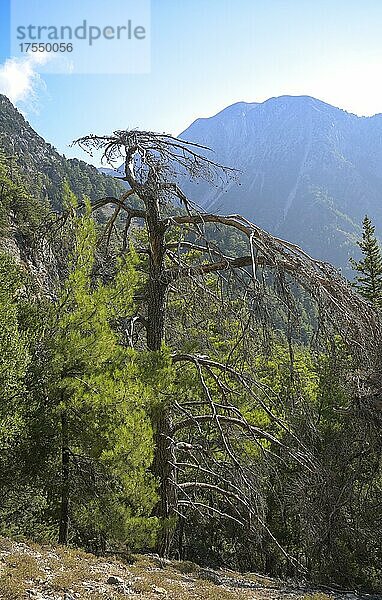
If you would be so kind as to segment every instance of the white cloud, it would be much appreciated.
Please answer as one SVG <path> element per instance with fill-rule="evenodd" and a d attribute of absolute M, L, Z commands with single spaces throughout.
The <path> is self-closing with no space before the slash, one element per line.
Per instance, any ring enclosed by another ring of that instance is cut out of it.
<path fill-rule="evenodd" d="M 51 57 L 46 53 L 28 53 L 25 57 L 17 58 L 16 57 L 7 59 L 0 67 L 0 92 L 8 97 L 13 103 L 26 102 L 32 106 L 35 102 L 39 92 L 45 90 L 45 84 L 38 71 L 38 67 L 49 61 Z"/>

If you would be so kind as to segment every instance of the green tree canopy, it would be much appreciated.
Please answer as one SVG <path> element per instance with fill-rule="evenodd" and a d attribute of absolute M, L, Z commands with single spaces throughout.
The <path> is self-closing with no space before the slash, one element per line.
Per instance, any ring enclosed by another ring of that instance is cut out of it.
<path fill-rule="evenodd" d="M 375 229 L 370 218 L 366 215 L 363 221 L 363 229 L 362 240 L 356 242 L 362 251 L 363 257 L 358 262 L 352 258 L 350 260 L 352 267 L 358 273 L 355 278 L 354 286 L 359 292 L 363 296 L 378 306 L 382 306 L 382 255 L 375 233 Z"/>
<path fill-rule="evenodd" d="M 84 542 L 90 531 L 94 538 L 113 538 L 133 544 L 155 527 L 155 521 L 148 519 L 155 498 L 155 483 L 148 470 L 153 456 L 152 432 L 147 412 L 153 401 L 151 387 L 141 382 L 142 358 L 133 349 L 123 346 L 113 326 L 116 320 L 130 316 L 133 306 L 133 295 L 137 278 L 134 270 L 135 256 L 133 250 L 117 263 L 115 275 L 107 285 L 96 279 L 94 273 L 96 234 L 88 205 L 85 214 L 74 220 L 75 236 L 68 276 L 59 295 L 49 333 L 51 352 L 51 383 L 49 395 L 61 421 L 62 449 L 62 481 L 60 527 L 60 541 L 66 542 L 69 518 L 74 526 L 74 533 Z M 67 187 L 66 194 L 71 205 L 75 205 L 75 198 Z"/>

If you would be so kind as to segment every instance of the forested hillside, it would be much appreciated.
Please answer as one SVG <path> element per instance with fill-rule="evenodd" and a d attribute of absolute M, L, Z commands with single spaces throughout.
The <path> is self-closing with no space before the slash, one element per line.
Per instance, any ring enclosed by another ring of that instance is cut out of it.
<path fill-rule="evenodd" d="M 0 147 L 10 164 L 16 164 L 30 190 L 35 196 L 47 200 L 54 209 L 62 208 L 62 198 L 61 191 L 63 183 L 67 181 L 74 192 L 80 197 L 85 194 L 93 201 L 100 197 L 117 194 L 123 190 L 122 186 L 115 180 L 99 173 L 95 167 L 77 159 L 67 159 L 59 154 L 54 148 L 36 133 L 22 115 L 4 95 L 0 94 Z"/>
<path fill-rule="evenodd" d="M 76 164 L 51 153 L 41 173 L 53 191 L 42 198 L 31 177 L 39 152 L 21 144 L 30 131 L 20 131 L 20 147 L 1 157 L 0 351 L 0 535 L 76 546 L 94 553 L 149 551 L 210 566 L 258 572 L 380 592 L 382 588 L 381 451 L 380 322 L 379 303 L 359 293 L 329 265 L 313 259 L 291 243 L 277 239 L 238 215 L 227 217 L 197 210 L 174 181 L 180 167 L 193 179 L 214 183 L 232 178 L 233 172 L 199 155 L 196 147 L 165 135 L 134 131 L 118 131 L 108 137 L 79 139 L 81 146 L 103 151 L 111 167 L 124 157 L 127 190 L 78 163 L 91 181 L 90 188 L 77 178 Z M 96 214 L 108 204 L 110 219 L 101 225 Z"/>

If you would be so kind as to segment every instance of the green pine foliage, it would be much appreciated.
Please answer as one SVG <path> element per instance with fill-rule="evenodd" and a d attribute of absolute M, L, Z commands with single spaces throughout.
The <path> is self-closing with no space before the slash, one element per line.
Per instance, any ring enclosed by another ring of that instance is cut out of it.
<path fill-rule="evenodd" d="M 357 243 L 362 252 L 363 256 L 358 262 L 352 259 L 350 261 L 353 268 L 357 273 L 354 286 L 359 292 L 363 296 L 368 300 L 372 302 L 378 307 L 382 307 L 382 255 L 375 233 L 375 228 L 367 215 L 366 215 L 363 221 L 363 229 L 362 240 Z"/>
<path fill-rule="evenodd" d="M 52 325 L 47 332 L 47 341 L 51 354 L 51 379 L 49 395 L 58 413 L 64 412 L 66 416 L 71 459 L 70 473 L 72 537 L 89 544 L 89 537 L 119 540 L 132 546 L 147 535 L 146 544 L 152 539 L 156 524 L 155 519 L 149 519 L 150 512 L 156 499 L 155 484 L 148 470 L 152 460 L 153 449 L 152 432 L 147 413 L 153 401 L 151 388 L 140 381 L 141 359 L 133 349 L 122 346 L 113 325 L 117 318 L 125 318 L 131 314 L 136 278 L 134 267 L 136 260 L 133 250 L 118 263 L 115 277 L 108 285 L 93 279 L 93 273 L 96 237 L 95 225 L 89 214 L 90 208 L 87 204 L 86 212 L 75 225 L 75 242 L 70 261 L 70 272 L 59 295 L 53 314 Z M 67 199 L 72 207 L 76 199 L 67 188 Z"/>
<path fill-rule="evenodd" d="M 57 540 L 62 484 L 62 414 L 66 417 L 70 459 L 69 478 L 69 540 L 91 549 L 99 549 L 110 543 L 127 545 L 131 548 L 152 546 L 158 521 L 150 515 L 157 498 L 156 484 L 149 470 L 153 454 L 153 440 L 149 415 L 157 400 L 157 389 L 168 368 L 168 358 L 152 366 L 153 357 L 124 346 L 119 324 L 131 315 L 137 278 L 135 268 L 136 258 L 133 249 L 123 259 L 115 261 L 113 273 L 106 283 L 96 276 L 96 226 L 90 215 L 89 204 L 81 217 L 75 217 L 76 199 L 66 185 L 64 202 L 70 215 L 63 232 L 64 250 L 71 244 L 70 256 L 66 258 L 65 277 L 54 293 L 44 296 L 28 274 L 28 265 L 16 254 L 20 267 L 7 251 L 0 254 L 0 438 L 2 449 L 0 460 L 0 533 L 7 535 L 24 535 L 46 540 Z M 3 235 L 8 236 L 14 229 L 15 203 L 29 200 L 21 185 L 9 179 L 5 165 L 1 172 L 3 187 Z M 35 216 L 38 220 L 44 213 L 41 206 Z M 157 374 L 155 380 L 148 375 L 154 368 Z M 25 227 L 32 222 L 26 213 Z"/>
<path fill-rule="evenodd" d="M 2 473 L 3 493 L 12 476 L 9 469 L 14 459 L 14 450 L 19 438 L 23 436 L 24 418 L 23 395 L 25 391 L 25 378 L 30 360 L 30 356 L 27 341 L 19 325 L 19 318 L 18 295 L 20 291 L 22 278 L 20 270 L 11 257 L 0 251 L 0 388 L 0 442 L 2 450 L 0 460 L 0 469 Z"/>
<path fill-rule="evenodd" d="M 45 454 L 47 461 L 51 456 L 48 447 L 43 448 L 43 436 L 40 427 L 43 419 L 34 419 L 35 415 L 41 413 L 41 406 L 44 402 L 41 386 L 43 381 L 38 377 L 31 376 L 35 368 L 33 347 L 34 329 L 37 331 L 33 314 L 26 297 L 28 283 L 25 271 L 21 265 L 17 263 L 10 253 L 0 252 L 0 444 L 2 449 L 0 456 L 0 534 L 20 536 L 24 533 L 38 536 L 42 531 L 49 538 L 49 520 L 46 515 L 47 499 L 42 490 L 45 464 L 40 458 Z M 34 385 L 39 388 L 40 402 L 34 402 L 32 391 Z M 35 452 L 36 440 L 41 440 L 41 453 Z M 51 432 L 44 421 L 44 430 L 49 440 Z M 30 326 L 25 327 L 27 320 Z"/>
<path fill-rule="evenodd" d="M 20 246 L 27 248 L 33 245 L 34 240 L 38 227 L 47 217 L 50 211 L 49 207 L 47 203 L 38 199 L 29 193 L 24 181 L 19 172 L 6 158 L 0 151 L 0 235 L 3 239 L 3 244 L 7 237 L 11 238 L 17 233 Z"/>

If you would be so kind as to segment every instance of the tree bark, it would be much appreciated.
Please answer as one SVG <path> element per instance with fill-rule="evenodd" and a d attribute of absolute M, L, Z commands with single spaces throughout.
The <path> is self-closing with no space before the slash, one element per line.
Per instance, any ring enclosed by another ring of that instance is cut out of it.
<path fill-rule="evenodd" d="M 153 421 L 155 449 L 152 469 L 153 473 L 159 483 L 159 494 L 160 498 L 153 511 L 153 515 L 161 519 L 161 526 L 156 545 L 156 551 L 160 556 L 167 557 L 170 553 L 172 539 L 175 526 L 176 490 L 175 483 L 175 474 L 173 465 L 175 461 L 170 436 L 172 428 L 171 413 L 169 407 L 161 406 L 156 410 Z M 166 250 L 165 243 L 165 237 L 166 227 L 161 220 L 157 198 L 147 198 L 145 202 L 146 208 L 146 220 L 149 236 L 149 245 L 150 251 L 149 260 L 148 302 L 147 325 L 147 344 L 150 351 L 160 351 L 164 341 L 166 294 L 167 288 L 164 278 L 165 264 L 164 259 Z"/>
<path fill-rule="evenodd" d="M 62 471 L 61 494 L 60 520 L 59 531 L 59 538 L 58 540 L 60 544 L 66 545 L 68 540 L 69 518 L 70 486 L 70 454 L 69 449 L 68 428 L 67 415 L 65 410 L 62 410 L 61 415 L 62 441 L 62 446 L 61 450 L 62 458 Z"/>
<path fill-rule="evenodd" d="M 152 351 L 160 351 L 164 338 L 165 305 L 166 291 L 166 286 L 159 281 L 157 275 L 153 273 L 153 277 L 150 273 L 150 279 L 148 283 L 148 302 L 147 325 L 147 341 L 148 349 Z"/>
<path fill-rule="evenodd" d="M 172 423 L 169 410 L 162 409 L 155 422 L 156 430 L 154 435 L 155 447 L 154 457 L 152 469 L 155 476 L 160 483 L 159 488 L 159 493 L 160 499 L 154 508 L 153 515 L 161 519 L 161 528 L 157 539 L 155 551 L 162 557 L 168 557 L 170 553 L 176 522 L 176 489 L 174 483 L 175 474 L 173 465 L 175 460 L 170 437 Z"/>

